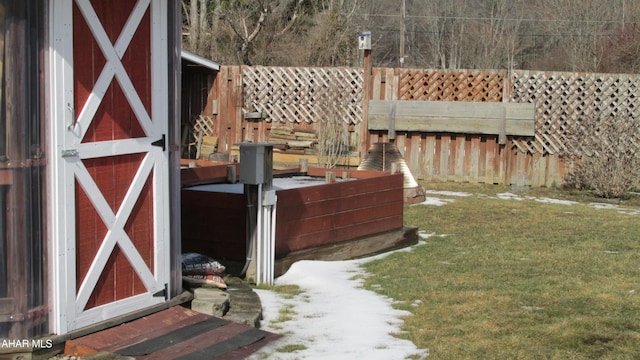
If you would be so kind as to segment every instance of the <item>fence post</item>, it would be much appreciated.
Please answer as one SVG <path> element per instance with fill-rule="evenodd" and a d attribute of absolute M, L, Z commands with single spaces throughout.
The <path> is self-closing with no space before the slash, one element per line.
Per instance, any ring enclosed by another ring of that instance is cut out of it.
<path fill-rule="evenodd" d="M 363 82 L 362 90 L 363 92 L 363 115 L 361 124 L 360 145 L 360 161 L 363 160 L 367 152 L 369 145 L 368 116 L 368 106 L 371 95 L 371 90 L 372 86 L 371 82 L 372 74 L 372 67 L 371 50 L 364 50 Z"/>

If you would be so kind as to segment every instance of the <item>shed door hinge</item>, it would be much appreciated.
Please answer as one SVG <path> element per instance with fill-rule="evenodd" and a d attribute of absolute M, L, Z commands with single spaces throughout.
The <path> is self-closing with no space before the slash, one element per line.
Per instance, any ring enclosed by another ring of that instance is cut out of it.
<path fill-rule="evenodd" d="M 167 299 L 168 301 L 168 296 L 169 294 L 168 289 L 168 285 L 166 282 L 164 285 L 164 289 L 160 290 L 153 294 L 153 297 L 164 297 L 166 302 Z"/>

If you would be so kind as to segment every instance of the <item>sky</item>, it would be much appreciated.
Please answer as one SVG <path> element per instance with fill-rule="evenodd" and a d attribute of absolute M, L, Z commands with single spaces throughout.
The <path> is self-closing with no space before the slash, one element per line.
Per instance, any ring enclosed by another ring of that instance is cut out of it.
<path fill-rule="evenodd" d="M 262 329 L 284 335 L 281 339 L 268 344 L 252 356 L 251 359 L 382 359 L 386 360 L 405 359 L 409 357 L 424 358 L 428 357 L 428 349 L 418 349 L 412 342 L 395 337 L 391 334 L 401 332 L 402 318 L 411 314 L 392 308 L 393 300 L 363 288 L 363 279 L 366 275 L 360 264 L 391 254 L 391 252 L 363 259 L 342 261 L 314 261 L 308 260 L 296 262 L 285 274 L 275 280 L 275 285 L 297 285 L 303 291 L 300 295 L 287 299 L 273 291 L 257 289 L 263 308 Z M 459 197 L 473 196 L 473 194 L 458 192 L 427 191 L 426 201 L 412 206 L 442 206 L 455 201 Z M 546 198 L 536 198 L 520 194 L 502 193 L 496 197 L 508 201 L 533 201 L 560 204 L 570 206 L 579 204 L 569 201 Z M 587 205 L 599 209 L 610 209 L 633 215 L 640 214 L 637 210 L 632 210 L 608 204 L 591 203 Z M 421 246 L 432 235 L 421 231 L 420 235 L 423 240 L 417 245 L 396 251 L 412 251 L 415 246 Z M 302 349 L 292 352 L 281 352 L 276 350 L 288 345 L 303 345 Z M 287 309 L 292 315 L 292 320 L 278 321 L 281 309 Z M 419 303 L 421 299 L 414 299 L 415 304 Z"/>

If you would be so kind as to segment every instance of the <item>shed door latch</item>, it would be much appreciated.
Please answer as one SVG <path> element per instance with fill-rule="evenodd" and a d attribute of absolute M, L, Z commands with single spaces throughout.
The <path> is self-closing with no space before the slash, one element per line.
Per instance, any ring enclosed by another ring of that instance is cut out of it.
<path fill-rule="evenodd" d="M 164 151 L 166 150 L 166 135 L 164 134 L 163 133 L 161 139 L 158 140 L 151 143 L 152 147 L 153 146 L 161 147 L 163 152 Z"/>

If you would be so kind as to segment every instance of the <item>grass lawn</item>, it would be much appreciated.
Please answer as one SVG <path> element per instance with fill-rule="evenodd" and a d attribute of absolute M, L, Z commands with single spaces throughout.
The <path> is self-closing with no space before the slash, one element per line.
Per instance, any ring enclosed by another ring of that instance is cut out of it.
<path fill-rule="evenodd" d="M 454 200 L 442 206 L 413 205 L 405 208 L 405 224 L 418 227 L 425 233 L 436 233 L 411 252 L 399 252 L 365 266 L 372 275 L 366 281 L 366 287 L 394 299 L 398 308 L 411 312 L 399 337 L 410 339 L 419 347 L 428 349 L 434 359 L 640 359 L 640 214 L 624 214 L 612 209 L 598 209 L 588 204 L 593 201 L 604 202 L 585 193 L 546 189 L 531 189 L 525 196 L 571 200 L 579 203 L 570 205 L 539 202 L 532 199 L 508 200 L 496 198 L 496 194 L 512 190 L 501 186 L 445 183 L 422 183 L 426 190 L 464 191 L 472 196 L 427 195 Z M 639 196 L 635 195 L 626 200 L 612 203 L 637 212 L 640 208 Z"/>

